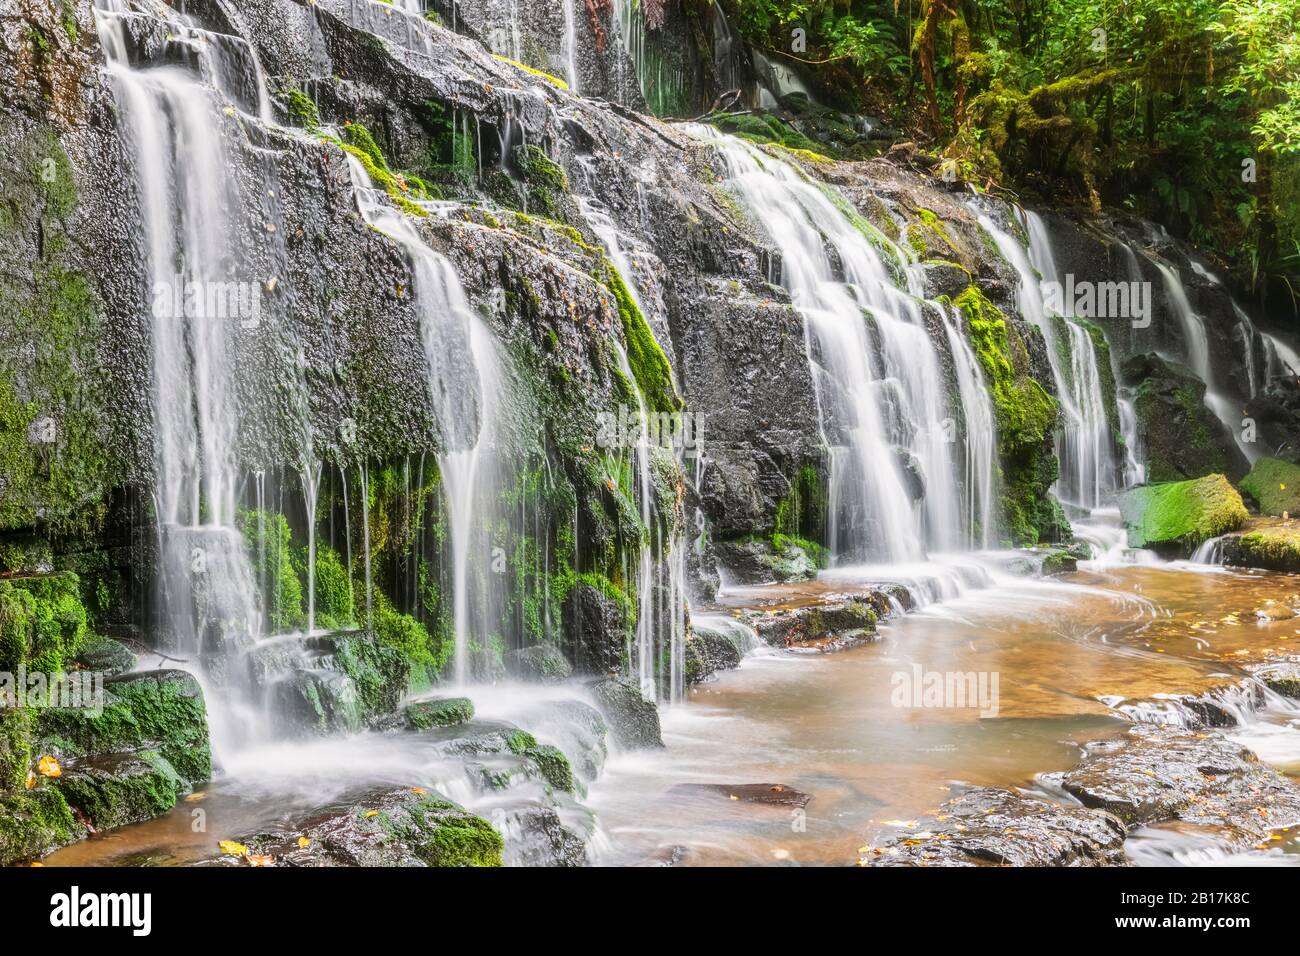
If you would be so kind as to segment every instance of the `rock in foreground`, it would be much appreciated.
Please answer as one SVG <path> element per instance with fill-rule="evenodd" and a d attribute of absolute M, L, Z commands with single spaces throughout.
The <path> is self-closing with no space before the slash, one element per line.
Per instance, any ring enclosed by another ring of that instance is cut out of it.
<path fill-rule="evenodd" d="M 934 817 L 921 819 L 915 828 L 868 852 L 861 863 L 873 866 L 1085 866 L 1122 865 L 1125 861 L 1122 847 L 1125 834 L 1123 822 L 1108 813 L 1074 807 L 1063 807 L 1001 789 L 985 788 L 969 791 L 944 803 Z"/>
<path fill-rule="evenodd" d="M 1240 495 L 1222 474 L 1216 474 L 1193 480 L 1135 488 L 1117 496 L 1124 523 L 1128 530 L 1129 547 L 1152 549 L 1165 554 L 1187 556 L 1202 542 L 1240 528 L 1246 521 L 1248 516 Z"/>

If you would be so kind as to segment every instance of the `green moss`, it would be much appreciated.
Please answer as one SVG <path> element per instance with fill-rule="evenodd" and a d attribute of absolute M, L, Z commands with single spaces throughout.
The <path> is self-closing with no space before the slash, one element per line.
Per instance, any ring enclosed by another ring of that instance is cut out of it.
<path fill-rule="evenodd" d="M 329 629 L 342 629 L 356 624 L 355 588 L 341 556 L 336 550 L 326 545 L 317 544 L 316 548 L 314 598 L 315 602 L 315 618 L 317 627 Z M 305 577 L 308 563 L 307 549 L 303 547 L 294 553 L 297 571 Z"/>
<path fill-rule="evenodd" d="M 152 750 L 130 755 L 115 755 L 91 760 L 65 770 L 64 776 L 56 780 L 55 785 L 72 807 L 98 831 L 149 820 L 168 812 L 175 806 L 178 796 L 189 789 L 189 785 L 160 753 Z"/>
<path fill-rule="evenodd" d="M 8 147 L 0 167 L 6 201 L 0 205 L 0 243 L 23 261 L 0 266 L 0 393 L 0 530 L 41 526 L 53 534 L 89 535 L 99 528 L 106 511 L 103 502 L 107 490 L 121 478 L 122 466 L 109 451 L 103 370 L 96 349 L 99 338 L 96 298 L 87 277 L 68 267 L 73 246 L 65 225 L 78 202 L 71 164 L 55 133 L 41 126 Z"/>
<path fill-rule="evenodd" d="M 423 843 L 418 853 L 430 866 L 445 867 L 501 867 L 504 843 L 501 837 L 486 820 L 463 811 L 442 816 L 431 840 Z"/>
<path fill-rule="evenodd" d="M 1193 480 L 1140 487 L 1122 493 L 1118 499 L 1130 546 L 1140 548 L 1150 547 L 1188 552 L 1204 541 L 1241 527 L 1248 517 L 1241 497 L 1223 475 L 1211 475 Z"/>
<path fill-rule="evenodd" d="M 411 199 L 430 199 L 426 189 L 422 188 L 419 180 L 410 181 L 389 171 L 386 160 L 381 167 L 375 158 L 375 154 L 383 161 L 383 156 L 366 130 L 364 135 L 354 134 L 357 139 L 374 147 L 373 152 L 350 143 L 326 137 L 359 161 L 370 179 L 376 186 L 384 191 L 398 208 L 413 216 L 426 217 L 429 213 Z"/>
<path fill-rule="evenodd" d="M 533 76 L 546 80 L 561 90 L 569 90 L 568 83 L 557 77 L 543 71 L 536 69 L 518 61 L 494 54 L 494 58 L 517 68 Z"/>
<path fill-rule="evenodd" d="M 569 189 L 567 177 L 563 169 L 551 159 L 541 148 L 534 144 L 515 147 L 513 155 L 514 162 L 528 190 L 528 210 L 539 211 L 554 220 L 562 215 L 561 195 Z"/>
<path fill-rule="evenodd" d="M 211 778 L 211 759 L 204 702 L 201 689 L 193 676 L 178 670 L 125 675 L 105 682 L 105 705 L 99 714 L 88 708 L 51 708 L 38 712 L 36 733 L 44 748 L 75 756 L 157 750 L 189 786 Z"/>
<path fill-rule="evenodd" d="M 1000 469 L 1002 473 L 1002 528 L 1014 544 L 1035 544 L 1040 540 L 1058 539 L 1069 529 L 1062 512 L 1048 490 L 1057 477 L 1059 465 L 1050 446 L 1058 414 L 1058 404 L 1030 374 L 1029 351 L 1017 331 L 977 287 L 972 284 L 952 303 L 965 314 L 968 338 L 979 361 L 992 402 L 998 434 Z"/>
<path fill-rule="evenodd" d="M 396 712 L 399 702 L 409 686 L 413 665 L 412 658 L 402 648 L 386 644 L 376 636 L 359 632 L 354 634 L 340 635 L 334 637 L 334 660 L 339 669 L 351 679 L 356 689 L 363 720 Z M 404 627 L 399 639 L 409 646 L 417 645 L 417 641 L 411 638 L 408 630 Z"/>
<path fill-rule="evenodd" d="M 1300 573 L 1300 529 L 1290 528 L 1266 528 L 1242 534 L 1234 539 L 1228 539 L 1226 550 L 1232 564 L 1291 573 Z"/>
<path fill-rule="evenodd" d="M 21 792 L 9 797 L 0 797 L 0 867 L 38 858 L 53 849 L 71 842 L 84 834 L 84 828 L 77 823 L 64 797 L 52 787 L 42 784 L 30 792 Z"/>
<path fill-rule="evenodd" d="M 281 95 L 285 100 L 288 111 L 308 132 L 314 133 L 318 132 L 321 126 L 321 119 L 317 105 L 306 93 L 295 87 L 289 87 L 281 91 Z"/>
<path fill-rule="evenodd" d="M 1241 489 L 1255 501 L 1261 514 L 1279 517 L 1285 512 L 1292 517 L 1300 517 L 1300 465 L 1265 457 L 1256 461 L 1251 470 L 1240 482 Z"/>
<path fill-rule="evenodd" d="M 827 503 L 827 491 L 819 468 L 807 464 L 800 469 L 790 486 L 790 491 L 778 501 L 773 528 L 774 534 L 808 538 L 813 537 L 820 538 L 824 532 Z"/>
<path fill-rule="evenodd" d="M 643 314 L 637 305 L 622 277 L 612 263 L 606 260 L 606 269 L 602 281 L 613 295 L 616 302 L 624 334 L 628 363 L 648 409 L 654 412 L 673 412 L 681 409 L 683 404 L 674 384 L 671 366 Z"/>
<path fill-rule="evenodd" d="M 272 633 L 284 633 L 302 629 L 306 624 L 303 586 L 291 546 L 291 532 L 285 515 L 267 511 L 246 510 L 240 513 L 240 524 L 246 543 L 255 581 L 263 589 L 262 600 L 267 623 Z"/>
<path fill-rule="evenodd" d="M 830 566 L 830 555 L 828 549 L 817 543 L 807 539 L 778 533 L 772 536 L 771 541 L 773 548 L 780 558 L 790 558 L 795 548 L 801 551 L 812 561 L 817 568 L 824 569 Z"/>
<path fill-rule="evenodd" d="M 457 698 L 441 698 L 415 702 L 406 706 L 405 713 L 408 724 L 414 729 L 421 730 L 437 727 L 448 727 L 466 723 L 474 717 L 474 706 L 468 698 Z"/>
<path fill-rule="evenodd" d="M 802 151 L 813 154 L 819 161 L 831 159 L 820 153 L 822 147 L 775 116 L 761 113 L 724 113 L 711 115 L 706 121 L 719 129 L 758 144 L 775 144 L 792 151 Z"/>
<path fill-rule="evenodd" d="M 88 616 L 80 598 L 80 583 L 76 574 L 67 572 L 40 576 L 0 579 L 0 670 L 15 671 L 23 664 L 30 671 L 53 675 L 62 671 L 81 646 L 87 634 Z"/>
<path fill-rule="evenodd" d="M 565 754 L 556 747 L 549 745 L 535 745 L 523 752 L 530 759 L 548 785 L 553 789 L 568 793 L 575 792 L 575 782 L 571 766 Z"/>

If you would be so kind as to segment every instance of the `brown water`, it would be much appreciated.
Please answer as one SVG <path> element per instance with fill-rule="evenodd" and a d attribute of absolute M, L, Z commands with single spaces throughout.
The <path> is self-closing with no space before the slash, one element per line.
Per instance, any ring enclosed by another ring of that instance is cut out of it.
<path fill-rule="evenodd" d="M 1195 568 L 1185 565 L 1129 566 L 1089 569 L 1052 582 L 993 573 L 992 583 L 881 624 L 879 642 L 833 655 L 801 655 L 761 650 L 663 715 L 666 750 L 613 756 L 586 801 L 598 819 L 597 862 L 612 865 L 679 859 L 690 864 L 851 864 L 865 845 L 874 844 L 970 784 L 1035 788 L 1036 774 L 1073 767 L 1084 742 L 1123 732 L 1128 725 L 1111 706 L 1124 699 L 1204 691 L 1242 677 L 1242 664 L 1287 653 L 1300 638 L 1300 621 L 1284 608 L 1300 606 L 1300 577 Z M 216 784 L 159 820 L 106 834 L 49 856 L 46 865 L 183 863 L 208 855 L 215 840 L 261 828 L 364 781 L 433 786 L 466 803 L 454 773 L 411 744 L 370 738 L 282 746 L 244 757 Z M 980 708 L 895 706 L 895 674 L 913 674 L 916 666 L 926 673 L 971 672 L 997 678 L 996 716 L 981 716 Z M 721 614 L 737 607 L 771 608 L 805 603 L 877 578 L 849 574 L 832 581 L 728 592 Z M 669 792 L 680 783 L 780 783 L 812 795 L 805 810 Z M 1284 769 L 1300 769 L 1300 734 L 1285 716 L 1265 717 L 1241 736 Z M 1206 837 L 1157 832 L 1138 843 L 1151 863 Z M 509 717 L 509 694 L 479 705 Z M 196 833 L 195 810 L 204 810 L 204 828 Z"/>
<path fill-rule="evenodd" d="M 1272 574 L 1195 570 L 1182 566 L 1130 566 L 1077 573 L 1060 582 L 1008 581 L 883 624 L 878 644 L 819 657 L 763 656 L 747 658 L 742 668 L 694 691 L 689 705 L 665 716 L 666 752 L 622 758 L 612 765 L 591 799 L 616 849 L 605 858 L 609 863 L 667 856 L 669 846 L 686 847 L 686 861 L 701 864 L 807 863 L 843 865 L 858 859 L 858 848 L 878 841 L 948 798 L 956 785 L 1034 786 L 1037 773 L 1069 769 L 1080 757 L 1079 743 L 1122 732 L 1129 724 L 1101 701 L 1203 691 L 1242 676 L 1237 662 L 1285 652 L 1300 636 L 1300 620 L 1259 621 L 1255 609 L 1300 602 L 1300 579 Z M 924 671 L 998 674 L 998 716 L 982 719 L 977 709 L 894 707 L 892 676 L 917 665 Z M 781 783 L 813 795 L 805 814 L 719 798 L 680 800 L 667 791 L 680 782 Z M 820 591 L 845 589 L 843 581 L 730 594 L 731 602 L 799 604 Z M 1284 727 L 1281 755 L 1299 752 L 1300 732 Z"/>

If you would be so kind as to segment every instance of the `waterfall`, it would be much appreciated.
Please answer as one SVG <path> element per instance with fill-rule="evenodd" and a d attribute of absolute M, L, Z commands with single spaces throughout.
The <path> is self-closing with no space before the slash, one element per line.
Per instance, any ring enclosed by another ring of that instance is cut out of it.
<path fill-rule="evenodd" d="M 1041 331 L 1047 344 L 1047 354 L 1063 415 L 1057 438 L 1057 454 L 1061 461 L 1061 475 L 1055 487 L 1060 498 L 1090 510 L 1099 506 L 1116 485 L 1116 469 L 1095 347 L 1088 330 L 1068 316 L 1060 316 L 1068 338 L 1062 342 L 1048 312 L 1044 292 L 1044 283 L 1062 284 L 1049 237 L 1041 217 L 1028 210 L 1015 210 L 1029 238 L 1028 251 L 1016 238 L 975 209 L 980 224 L 1019 276 L 1017 303 L 1021 314 Z"/>
<path fill-rule="evenodd" d="M 958 547 L 971 536 L 962 516 L 968 510 L 956 463 L 955 420 L 960 411 L 969 432 L 974 428 L 991 443 L 991 416 L 977 411 L 987 397 L 964 409 L 950 408 L 939 353 L 928 329 L 920 300 L 894 284 L 885 261 L 865 232 L 844 212 L 842 197 L 818 187 L 786 163 L 709 127 L 689 126 L 693 134 L 713 142 L 726 164 L 728 183 L 780 251 L 781 281 L 805 321 L 808 355 L 819 404 L 823 440 L 831 452 L 829 539 L 832 551 L 860 560 L 869 558 L 894 563 L 920 560 L 927 545 L 943 550 Z M 992 450 L 978 466 L 982 472 L 975 499 L 988 509 Z M 974 367 L 960 350 L 954 358 L 972 374 Z M 974 394 L 974 381 L 968 381 L 964 396 Z M 903 258 L 887 245 L 887 254 Z"/>
<path fill-rule="evenodd" d="M 577 43 L 576 20 L 574 5 L 575 0 L 563 0 L 563 10 L 565 30 L 564 52 L 566 63 L 567 81 L 571 91 L 576 95 L 580 93 L 580 78 L 577 65 Z"/>
<path fill-rule="evenodd" d="M 1121 431 L 1125 446 L 1125 461 L 1123 467 L 1123 488 L 1129 488 L 1146 483 L 1146 468 L 1142 461 L 1143 453 L 1138 425 L 1136 410 L 1132 396 L 1122 389 L 1117 399 Z"/>
<path fill-rule="evenodd" d="M 365 221 L 397 241 L 406 251 L 412 267 L 412 289 L 420 320 L 425 357 L 429 367 L 428 388 L 443 451 L 438 456 L 446 502 L 453 555 L 454 674 L 457 685 L 468 683 L 471 634 L 470 612 L 471 566 L 479 549 L 473 547 L 473 536 L 485 526 L 486 516 L 494 501 L 495 491 L 483 458 L 493 439 L 497 397 L 501 387 L 499 359 L 489 330 L 469 305 L 453 264 L 426 244 L 410 220 L 385 201 L 383 193 L 375 188 L 358 160 L 348 157 L 361 215 Z M 364 510 L 367 494 L 362 488 Z"/>
<path fill-rule="evenodd" d="M 1211 364 L 1207 331 L 1204 317 L 1192 308 L 1180 276 L 1172 266 L 1158 260 L 1152 260 L 1162 277 L 1164 286 L 1172 308 L 1182 330 L 1188 367 L 1205 385 L 1204 404 L 1222 424 L 1248 462 L 1252 462 L 1262 454 L 1253 444 L 1243 441 L 1240 423 L 1241 413 L 1240 403 L 1217 387 Z"/>
<path fill-rule="evenodd" d="M 658 697 L 657 663 L 662 660 L 661 637 L 666 628 L 669 663 L 669 701 L 680 701 L 684 684 L 682 668 L 686 613 L 685 588 L 685 536 L 678 534 L 670 541 L 663 561 L 667 579 L 666 607 L 657 598 L 663 591 L 652 545 L 657 543 L 662 556 L 665 552 L 662 541 L 651 542 L 649 535 L 659 524 L 654 520 L 649 411 L 622 344 L 614 338 L 614 346 L 620 369 L 636 396 L 638 429 L 635 451 L 637 497 L 641 522 L 646 532 L 640 545 L 637 575 L 638 599 L 635 647 L 630 649 L 629 660 L 635 662 L 636 676 L 644 698 L 654 700 Z M 582 198 L 580 202 L 586 219 L 606 250 L 611 263 L 622 279 L 639 310 L 646 316 L 645 304 L 613 220 L 589 200 Z"/>
<path fill-rule="evenodd" d="M 172 65 L 132 67 L 128 54 L 127 21 L 134 16 L 121 0 L 97 0 L 94 15 L 138 185 L 148 274 L 153 299 L 151 326 L 154 424 L 155 500 L 159 530 L 160 604 L 176 649 L 198 671 L 246 652 L 261 634 L 261 612 L 242 534 L 236 526 L 239 479 L 237 444 L 240 411 L 235 398 L 234 355 L 239 335 L 256 327 L 263 292 L 260 278 L 238 273 L 251 240 L 237 222 L 245 199 L 223 146 L 241 122 L 257 122 L 240 107 L 262 112 L 266 97 L 255 56 L 247 74 L 236 72 L 228 54 L 243 42 L 197 29 L 188 18 L 168 13 L 169 44 L 181 45 L 193 72 Z M 265 733 L 265 715 L 236 702 L 231 711 L 215 710 L 212 731 L 219 750 Z M 229 668 L 227 680 L 240 680 L 241 669 Z"/>

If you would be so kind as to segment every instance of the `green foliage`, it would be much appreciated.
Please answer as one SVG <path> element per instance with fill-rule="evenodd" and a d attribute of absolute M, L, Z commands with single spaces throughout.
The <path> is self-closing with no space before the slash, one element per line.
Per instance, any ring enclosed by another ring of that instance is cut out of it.
<path fill-rule="evenodd" d="M 14 672 L 23 664 L 29 671 L 57 674 L 78 650 L 86 637 L 88 616 L 80 598 L 80 584 L 77 575 L 66 572 L 58 574 L 0 579 L 0 670 Z"/>
<path fill-rule="evenodd" d="M 285 516 L 274 512 L 249 509 L 240 513 L 240 525 L 247 547 L 255 582 L 262 587 L 262 600 L 267 623 L 272 633 L 283 633 L 302 629 L 306 623 L 303 586 L 291 546 L 291 532 Z"/>

